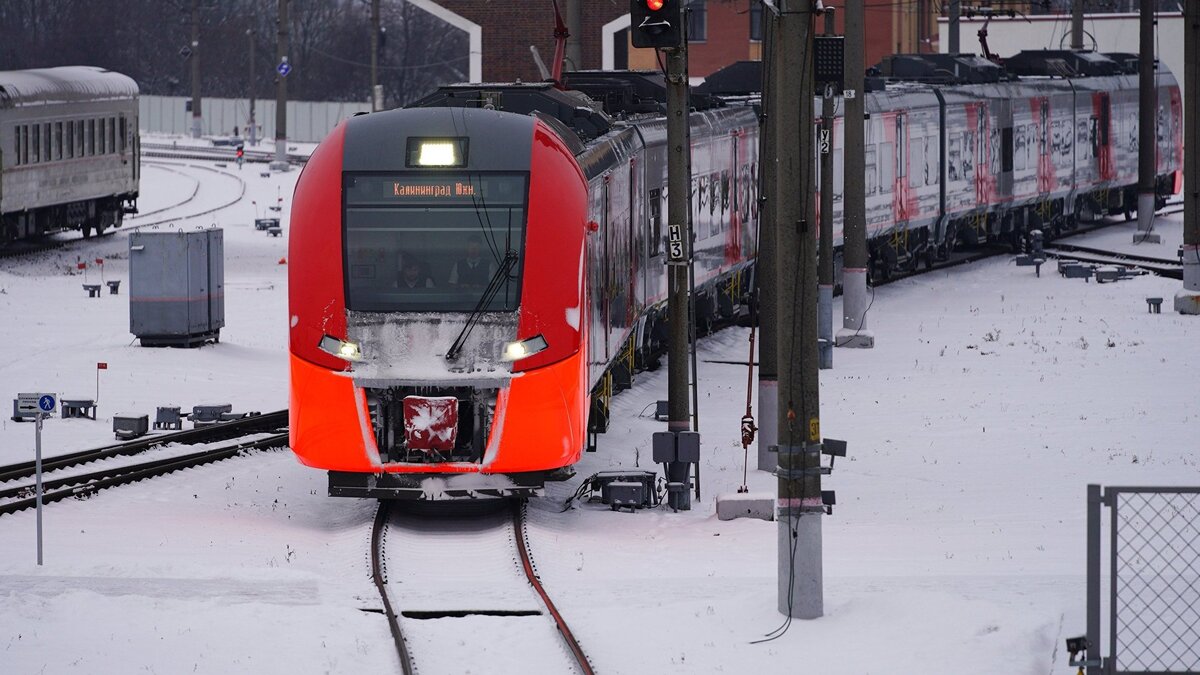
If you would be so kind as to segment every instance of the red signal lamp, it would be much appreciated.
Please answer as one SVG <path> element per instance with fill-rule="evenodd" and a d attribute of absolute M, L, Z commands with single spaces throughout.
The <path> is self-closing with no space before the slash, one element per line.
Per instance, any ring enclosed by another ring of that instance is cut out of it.
<path fill-rule="evenodd" d="M 664 5 L 664 0 L 646 0 L 646 5 L 649 10 L 653 11 L 657 11 L 662 9 Z"/>

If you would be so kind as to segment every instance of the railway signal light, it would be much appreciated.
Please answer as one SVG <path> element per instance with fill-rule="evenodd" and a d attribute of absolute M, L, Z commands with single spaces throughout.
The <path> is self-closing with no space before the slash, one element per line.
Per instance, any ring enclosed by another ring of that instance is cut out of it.
<path fill-rule="evenodd" d="M 633 46 L 639 48 L 677 48 L 683 45 L 683 6 L 686 0 L 631 0 L 630 8 L 631 20 L 630 28 Z"/>

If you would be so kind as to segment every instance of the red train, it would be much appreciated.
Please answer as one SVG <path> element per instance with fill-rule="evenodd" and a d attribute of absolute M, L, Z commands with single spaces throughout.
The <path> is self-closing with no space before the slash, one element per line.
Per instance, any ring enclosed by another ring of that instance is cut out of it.
<path fill-rule="evenodd" d="M 303 463 L 328 470 L 333 495 L 434 498 L 482 495 L 528 495 L 575 463 L 604 422 L 608 393 L 656 351 L 666 287 L 660 231 L 665 198 L 665 127 L 660 116 L 644 124 L 617 126 L 605 114 L 581 105 L 586 99 L 539 84 L 493 90 L 507 112 L 482 106 L 446 107 L 478 95 L 473 88 L 449 88 L 429 106 L 358 116 L 339 126 L 312 155 L 296 187 L 290 240 L 291 446 Z M 723 289 L 747 264 L 753 241 L 756 120 L 749 107 L 696 115 L 695 166 L 704 173 L 698 209 L 700 285 Z M 578 135 L 552 117 L 525 112 L 566 109 L 595 134 L 586 148 Z"/>
<path fill-rule="evenodd" d="M 331 495 L 435 498 L 536 494 L 547 480 L 563 479 L 607 424 L 608 400 L 640 370 L 654 367 L 665 345 L 666 132 L 661 75 L 633 73 L 574 73 L 569 92 L 544 84 L 447 86 L 412 108 L 358 116 L 338 126 L 313 154 L 296 186 L 290 240 L 291 447 L 302 463 L 328 471 Z M 1054 237 L 1092 214 L 1126 212 L 1136 201 L 1136 81 L 1118 61 L 1100 55 L 1042 54 L 1013 61 L 1030 76 L 1018 79 L 980 58 L 944 55 L 901 56 L 884 65 L 885 74 L 899 81 L 867 93 L 867 206 L 871 273 L 877 276 L 946 258 L 956 246 L 984 241 L 1019 241 L 1035 227 Z M 758 119 L 749 105 L 701 96 L 692 99 L 691 223 L 696 281 L 694 318 L 700 332 L 741 314 L 750 300 L 759 217 Z M 1178 190 L 1182 155 L 1179 91 L 1169 72 L 1160 69 L 1159 196 Z M 834 243 L 840 251 L 841 180 L 835 179 Z M 842 123 L 837 120 L 833 145 L 840 174 Z M 1073 77 L 1038 76 L 1042 70 Z"/>

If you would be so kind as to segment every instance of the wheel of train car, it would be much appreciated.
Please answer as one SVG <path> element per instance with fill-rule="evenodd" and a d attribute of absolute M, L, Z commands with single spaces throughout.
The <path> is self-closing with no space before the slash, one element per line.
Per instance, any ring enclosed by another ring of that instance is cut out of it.
<path fill-rule="evenodd" d="M 926 270 L 932 270 L 936 260 L 939 256 L 936 248 L 932 246 L 928 246 L 922 251 L 921 258 Z"/>
<path fill-rule="evenodd" d="M 1122 211 L 1125 222 L 1129 222 L 1135 218 L 1136 211 L 1129 202 L 1129 200 L 1125 200 Z"/>
<path fill-rule="evenodd" d="M 92 234 L 92 226 L 90 222 L 85 222 L 81 227 L 81 231 L 83 239 L 89 239 Z"/>

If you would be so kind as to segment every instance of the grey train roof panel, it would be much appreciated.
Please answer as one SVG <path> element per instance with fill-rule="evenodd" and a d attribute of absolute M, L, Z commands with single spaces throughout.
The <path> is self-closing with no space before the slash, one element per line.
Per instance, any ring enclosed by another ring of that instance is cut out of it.
<path fill-rule="evenodd" d="M 87 66 L 66 66 L 53 68 L 10 71 L 0 71 L 0 109 L 44 104 L 132 98 L 138 96 L 139 90 L 134 80 L 125 75 L 97 67 Z"/>

